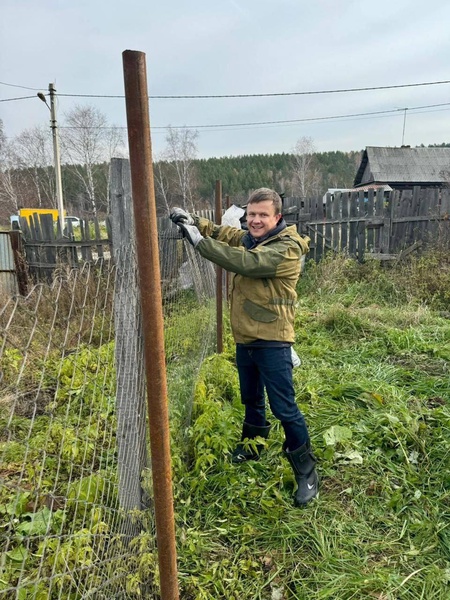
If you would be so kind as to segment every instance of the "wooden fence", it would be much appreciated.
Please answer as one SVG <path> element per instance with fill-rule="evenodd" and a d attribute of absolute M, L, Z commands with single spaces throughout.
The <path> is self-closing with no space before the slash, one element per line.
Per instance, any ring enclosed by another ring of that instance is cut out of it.
<path fill-rule="evenodd" d="M 288 224 L 295 224 L 299 233 L 311 237 L 309 258 L 319 261 L 328 252 L 344 252 L 362 262 L 368 258 L 383 260 L 399 259 L 421 246 L 436 239 L 438 235 L 450 235 L 450 189 L 424 188 L 416 187 L 410 190 L 387 192 L 381 190 L 342 192 L 311 198 L 288 197 L 284 199 L 283 210 L 284 218 Z M 168 217 L 160 217 L 159 228 L 164 230 L 170 228 Z M 197 211 L 202 216 L 214 221 L 214 210 Z"/>
<path fill-rule="evenodd" d="M 34 214 L 29 221 L 21 217 L 20 222 L 21 232 L 10 232 L 17 237 L 12 240 L 19 288 L 22 294 L 26 290 L 28 276 L 34 281 L 46 281 L 51 282 L 54 270 L 64 264 L 75 267 L 87 261 L 92 262 L 110 257 L 111 251 L 111 238 L 109 220 L 105 221 L 105 227 L 101 228 L 98 219 L 81 219 L 79 227 L 73 227 L 72 223 L 68 221 L 62 236 L 58 224 L 54 224 L 52 216 L 47 214 Z M 21 261 L 26 263 L 26 270 L 21 265 Z M 102 228 L 105 234 L 102 238 Z"/>
<path fill-rule="evenodd" d="M 395 191 L 387 193 L 382 190 L 354 191 L 304 199 L 289 197 L 284 200 L 283 213 L 288 224 L 296 224 L 298 232 L 311 238 L 309 258 L 319 261 L 326 253 L 344 252 L 362 262 L 368 258 L 386 260 L 402 258 L 410 252 L 440 236 L 450 237 L 450 189 L 424 188 L 416 187 L 411 190 Z M 21 219 L 21 232 L 10 232 L 18 289 L 21 294 L 26 293 L 28 275 L 35 281 L 51 281 L 55 269 L 63 263 L 73 267 L 85 262 L 111 257 L 111 233 L 110 220 L 106 219 L 106 237 L 102 237 L 98 220 L 82 220 L 76 232 L 70 222 L 62 237 L 50 215 L 34 215 L 30 222 Z M 179 236 L 166 216 L 158 219 L 160 235 L 160 254 L 164 258 L 166 246 L 171 246 Z M 173 265 L 163 260 L 162 265 L 163 280 L 172 277 Z M 214 221 L 214 210 L 206 210 L 199 213 Z M 3 271 L 11 272 L 11 267 Z"/>
<path fill-rule="evenodd" d="M 326 195 L 325 202 L 322 197 L 301 199 L 295 198 L 286 198 L 284 205 L 285 220 L 289 223 L 296 223 L 299 233 L 307 235 L 311 238 L 311 251 L 309 256 L 318 261 L 328 252 L 345 252 L 361 261 L 370 258 L 382 260 L 396 259 L 435 239 L 440 235 L 450 235 L 450 189 L 444 189 L 416 187 L 412 190 L 394 191 L 386 194 L 382 190 L 356 191 Z"/>

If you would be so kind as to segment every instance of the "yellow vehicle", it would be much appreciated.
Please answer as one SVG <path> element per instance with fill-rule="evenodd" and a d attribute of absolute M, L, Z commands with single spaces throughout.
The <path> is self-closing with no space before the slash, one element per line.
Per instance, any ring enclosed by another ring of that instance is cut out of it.
<path fill-rule="evenodd" d="M 46 214 L 51 214 L 54 222 L 57 222 L 59 217 L 59 212 L 57 209 L 43 208 L 22 208 L 18 210 L 19 217 L 26 218 L 29 223 L 33 214 L 39 214 L 37 215 Z M 64 211 L 64 216 L 66 216 L 66 211 Z"/>
<path fill-rule="evenodd" d="M 11 226 L 13 229 L 20 228 L 20 218 L 24 218 L 27 219 L 28 224 L 31 224 L 32 215 L 35 214 L 41 215 L 44 214 L 51 214 L 55 224 L 59 218 L 59 212 L 57 209 L 45 208 L 22 208 L 18 210 L 18 214 L 11 216 L 10 219 Z M 64 217 L 66 217 L 66 211 L 64 211 Z"/>

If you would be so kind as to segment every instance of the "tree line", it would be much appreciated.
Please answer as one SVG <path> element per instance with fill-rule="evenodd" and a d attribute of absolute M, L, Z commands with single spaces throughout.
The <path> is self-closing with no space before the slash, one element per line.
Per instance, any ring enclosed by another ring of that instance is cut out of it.
<path fill-rule="evenodd" d="M 209 198 L 214 191 L 214 184 L 216 179 L 221 179 L 224 192 L 234 198 L 246 198 L 249 191 L 259 187 L 270 187 L 289 196 L 297 195 L 304 196 L 322 194 L 326 192 L 328 188 L 345 187 L 352 187 L 362 152 L 348 152 L 334 151 L 312 154 L 313 161 L 308 182 L 308 173 L 303 178 L 299 178 L 295 165 L 298 157 L 291 153 L 272 154 L 200 159 L 195 164 L 199 182 L 198 190 L 201 198 Z"/>

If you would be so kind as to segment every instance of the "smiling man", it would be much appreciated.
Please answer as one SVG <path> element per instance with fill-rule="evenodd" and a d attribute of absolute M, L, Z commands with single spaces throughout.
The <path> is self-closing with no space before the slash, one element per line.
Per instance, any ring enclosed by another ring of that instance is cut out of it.
<path fill-rule="evenodd" d="M 270 233 L 274 229 L 282 218 L 281 212 L 276 212 L 278 209 L 271 200 L 262 200 L 264 201 L 248 203 L 247 212 L 247 224 L 248 230 L 253 237 L 259 239 Z"/>
<path fill-rule="evenodd" d="M 245 412 L 241 441 L 232 454 L 232 462 L 237 464 L 250 460 L 258 460 L 264 444 L 258 442 L 258 438 L 267 439 L 271 427 L 266 418 L 265 392 L 268 398 L 272 413 L 282 424 L 285 435 L 283 451 L 293 469 L 297 484 L 294 501 L 297 506 L 304 506 L 318 494 L 318 478 L 315 468 L 316 460 L 311 450 L 309 435 L 304 418 L 296 403 L 292 374 L 293 365 L 291 347 L 295 340 L 294 321 L 297 295 L 296 287 L 300 273 L 301 257 L 309 251 L 309 238 L 299 236 L 295 226 L 288 227 L 282 216 L 282 200 L 276 192 L 267 188 L 260 188 L 251 194 L 247 204 L 247 231 L 228 226 L 219 226 L 206 219 L 190 214 L 179 208 L 174 208 L 170 217 L 186 238 L 202 256 L 234 274 L 230 287 L 230 320 L 236 347 L 236 362 L 239 376 L 241 397 Z M 257 440 L 249 445 L 245 440 Z"/>

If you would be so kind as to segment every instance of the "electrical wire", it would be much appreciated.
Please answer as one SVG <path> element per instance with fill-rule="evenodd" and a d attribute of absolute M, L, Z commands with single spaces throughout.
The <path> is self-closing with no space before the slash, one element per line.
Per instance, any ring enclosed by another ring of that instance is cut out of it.
<path fill-rule="evenodd" d="M 450 102 L 443 103 L 406 108 L 400 108 L 377 111 L 339 115 L 335 115 L 319 117 L 313 117 L 297 119 L 239 123 L 202 125 L 162 126 L 153 126 L 151 130 L 174 129 L 204 129 L 219 128 L 224 129 L 233 127 L 238 128 L 246 127 L 271 126 L 273 125 L 278 126 L 305 122 L 324 121 L 356 118 L 374 116 L 386 116 L 405 111 L 416 111 L 428 109 L 432 109 L 450 106 Z M 92 127 L 86 126 L 61 126 L 60 129 L 89 129 Z M 124 126 L 114 127 L 106 126 L 101 129 L 127 129 Z"/>
<path fill-rule="evenodd" d="M 449 84 L 450 80 L 436 81 L 405 84 L 399 84 L 383 86 L 373 86 L 338 89 L 291 92 L 248 93 L 242 94 L 218 94 L 196 95 L 149 95 L 149 99 L 213 99 L 236 98 L 276 97 L 308 95 L 344 93 L 354 92 L 371 91 L 394 89 L 418 87 L 437 85 Z M 76 94 L 60 93 L 58 95 L 64 97 L 106 98 L 125 98 L 124 95 L 77 94 Z M 5 85 L 13 87 L 19 87 L 26 89 L 35 90 L 35 88 L 1 82 L 0 85 Z"/>
<path fill-rule="evenodd" d="M 34 96 L 30 96 L 18 97 L 12 98 L 0 99 L 0 102 L 6 102 L 20 100 L 34 98 L 36 98 L 36 95 L 32 95 Z"/>
<path fill-rule="evenodd" d="M 16 84 L 14 84 L 3 82 L 0 81 L 0 85 L 4 85 L 9 87 L 13 87 L 25 89 L 33 91 L 40 91 L 40 89 Z"/>
<path fill-rule="evenodd" d="M 235 130 L 244 128 L 276 126 L 284 126 L 299 123 L 338 120 L 351 120 L 351 119 L 393 115 L 398 112 L 411 111 L 417 111 L 442 107 L 450 106 L 450 102 L 414 107 L 407 107 L 361 113 L 355 113 L 340 115 L 332 115 L 320 117 L 252 122 L 215 124 L 205 125 L 201 124 L 197 125 L 153 126 L 152 130 L 180 129 L 225 130 Z M 300 92 L 273 94 L 236 95 L 216 96 L 158 96 L 158 98 L 214 98 L 245 97 L 266 96 L 331 93 L 374 90 L 377 89 L 387 89 L 450 83 L 450 81 L 442 81 L 438 82 L 434 82 L 389 86 L 384 86 L 368 88 L 353 88 L 345 90 L 333 90 L 313 92 Z M 115 96 L 58 94 L 57 96 L 74 97 L 117 98 L 124 98 L 124 96 Z M 1 99 L 0 102 L 14 101 L 35 98 L 36 96 L 29 96 Z M 61 129 L 89 129 L 89 126 L 70 127 L 68 126 L 60 126 Z M 107 126 L 96 129 L 126 129 L 126 126 L 115 127 Z M 34 89 L 21 86 L 0 82 L 0 84 L 15 87 L 21 87 L 27 89 Z"/>
<path fill-rule="evenodd" d="M 275 97 L 310 95 L 344 93 L 382 90 L 417 87 L 434 85 L 449 84 L 450 80 L 445 81 L 425 82 L 419 83 L 384 86 L 376 86 L 356 88 L 322 90 L 295 92 L 282 92 L 235 94 L 220 94 L 198 95 L 149 95 L 149 99 L 215 99 L 238 98 Z M 72 97 L 112 98 L 125 98 L 125 95 L 105 95 L 83 94 L 68 94 L 60 93 L 59 96 Z"/>

